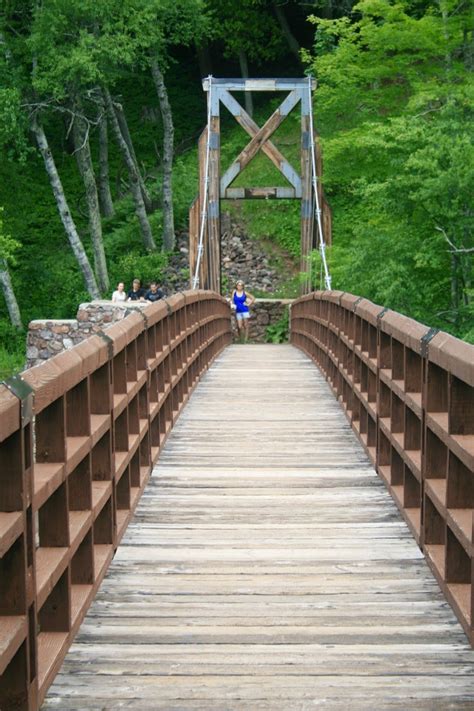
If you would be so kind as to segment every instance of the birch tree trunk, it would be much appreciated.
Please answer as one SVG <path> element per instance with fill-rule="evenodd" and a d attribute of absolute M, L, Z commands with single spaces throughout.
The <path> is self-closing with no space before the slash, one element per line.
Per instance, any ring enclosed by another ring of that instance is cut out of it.
<path fill-rule="evenodd" d="M 174 215 L 173 208 L 172 179 L 172 172 L 174 145 L 174 129 L 171 109 L 163 76 L 156 57 L 152 57 L 150 62 L 152 75 L 159 101 L 160 109 L 162 117 L 164 130 L 163 141 L 163 169 L 162 192 L 163 214 L 163 251 L 172 251 L 175 246 Z"/>
<path fill-rule="evenodd" d="M 62 184 L 44 131 L 42 127 L 35 117 L 31 123 L 31 127 L 44 162 L 56 202 L 59 214 L 64 227 L 71 247 L 81 270 L 87 290 L 92 299 L 96 299 L 100 298 L 100 294 L 93 271 L 71 214 L 69 208 Z"/>
<path fill-rule="evenodd" d="M 101 292 L 106 292 L 109 288 L 109 280 L 102 234 L 101 218 L 97 188 L 90 150 L 89 133 L 89 128 L 84 118 L 76 114 L 73 124 L 73 137 L 77 162 L 84 186 L 89 219 L 89 229 L 93 247 L 95 271 Z"/>
<path fill-rule="evenodd" d="M 113 131 L 117 142 L 126 164 L 129 175 L 130 183 L 130 187 L 135 207 L 135 212 L 139 221 L 142 238 L 145 248 L 149 251 L 156 251 L 156 245 L 154 241 L 139 183 L 139 178 L 135 164 L 131 155 L 127 144 L 122 134 L 109 90 L 105 88 L 104 95 L 107 109 Z"/>
<path fill-rule="evenodd" d="M 104 102 L 101 99 L 100 106 L 101 117 L 99 123 L 99 169 L 98 184 L 99 200 L 101 212 L 104 217 L 112 217 L 115 213 L 110 187 L 108 149 L 108 135 L 107 116 L 105 112 Z"/>
<path fill-rule="evenodd" d="M 5 259 L 0 259 L 0 282 L 3 293 L 12 325 L 21 331 L 23 328 L 20 311 L 14 292 L 7 263 Z"/>
<path fill-rule="evenodd" d="M 239 55 L 239 61 L 241 72 L 242 78 L 247 79 L 249 76 L 247 56 L 244 50 L 240 50 Z M 245 109 L 249 116 L 253 117 L 253 102 L 252 93 L 248 91 L 244 92 L 245 102 Z"/>
<path fill-rule="evenodd" d="M 147 213 L 151 213 L 153 209 L 152 202 L 139 168 L 139 163 L 134 148 L 127 121 L 122 107 L 120 104 L 116 104 L 114 108 L 123 138 L 127 145 L 131 157 L 134 163 L 140 188 Z"/>
<path fill-rule="evenodd" d="M 455 315 L 455 324 L 458 320 L 459 314 L 459 290 L 458 259 L 456 254 L 451 253 L 451 301 L 452 309 Z"/>

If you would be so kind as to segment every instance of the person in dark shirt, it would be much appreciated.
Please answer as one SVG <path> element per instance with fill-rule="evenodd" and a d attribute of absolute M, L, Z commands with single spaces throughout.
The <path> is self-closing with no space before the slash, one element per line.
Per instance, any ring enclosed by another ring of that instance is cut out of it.
<path fill-rule="evenodd" d="M 132 289 L 128 291 L 127 296 L 127 301 L 145 301 L 145 292 L 141 287 L 141 283 L 139 279 L 134 279 L 132 283 Z"/>
<path fill-rule="evenodd" d="M 153 281 L 150 285 L 150 289 L 147 292 L 145 296 L 146 301 L 154 302 L 164 298 L 165 294 L 158 286 L 157 282 Z"/>

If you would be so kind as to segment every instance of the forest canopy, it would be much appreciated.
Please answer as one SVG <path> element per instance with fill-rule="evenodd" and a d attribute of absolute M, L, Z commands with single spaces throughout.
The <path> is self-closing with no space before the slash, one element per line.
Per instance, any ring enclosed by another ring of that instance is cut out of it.
<path fill-rule="evenodd" d="M 0 365 L 5 373 L 22 366 L 25 340 L 19 331 L 33 318 L 73 317 L 79 301 L 110 294 L 110 285 L 140 273 L 144 279 L 160 278 L 175 247 L 175 231 L 187 229 L 187 209 L 197 189 L 196 142 L 206 114 L 201 76 L 299 76 L 311 72 L 317 80 L 313 112 L 324 155 L 324 187 L 333 211 L 333 245 L 330 256 L 334 288 L 352 291 L 474 342 L 473 231 L 474 158 L 473 133 L 474 6 L 470 1 L 438 0 L 363 0 L 355 5 L 349 0 L 241 0 L 41 0 L 4 0 L 0 13 L 0 279 L 5 301 L 0 306 L 0 331 L 4 345 Z M 296 258 L 299 247 L 299 215 L 293 205 L 265 205 L 265 220 L 260 205 L 252 202 L 241 213 L 252 236 L 274 239 Z M 246 93 L 246 111 L 267 116 L 270 104 Z M 228 151 L 241 140 L 237 129 L 228 128 Z M 295 141 L 299 131 L 296 116 L 284 138 Z"/>

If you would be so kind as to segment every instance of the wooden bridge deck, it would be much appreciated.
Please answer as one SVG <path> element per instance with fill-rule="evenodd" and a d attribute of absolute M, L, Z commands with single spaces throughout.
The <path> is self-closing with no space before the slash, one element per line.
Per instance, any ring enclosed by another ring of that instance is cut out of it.
<path fill-rule="evenodd" d="M 181 711 L 344 709 L 378 711 L 385 709 L 474 709 L 474 654 L 394 504 L 369 463 L 325 381 L 307 357 L 290 346 L 232 346 L 223 353 L 198 386 L 171 435 L 107 577 L 42 708 L 78 710 L 127 709 Z"/>

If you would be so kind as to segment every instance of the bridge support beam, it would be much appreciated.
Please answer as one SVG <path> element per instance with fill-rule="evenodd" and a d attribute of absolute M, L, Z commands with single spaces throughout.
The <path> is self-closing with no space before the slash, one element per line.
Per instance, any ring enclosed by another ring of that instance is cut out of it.
<path fill-rule="evenodd" d="M 221 244 L 220 221 L 220 128 L 219 101 L 215 101 L 211 107 L 209 166 L 209 175 L 208 238 L 208 280 L 205 287 L 220 294 L 221 288 L 221 261 L 220 252 Z"/>
<path fill-rule="evenodd" d="M 301 182 L 302 186 L 301 207 L 301 260 L 300 264 L 301 282 L 301 293 L 306 294 L 310 292 L 312 287 L 311 268 L 311 254 L 314 244 L 314 200 L 312 192 L 312 175 L 311 140 L 312 128 L 310 120 L 308 101 L 307 97 L 303 97 L 301 109 Z"/>
<path fill-rule="evenodd" d="M 191 288 L 199 287 L 220 292 L 221 284 L 220 225 L 220 199 L 301 199 L 301 251 L 302 293 L 308 293 L 312 287 L 310 255 L 316 245 L 314 237 L 314 214 L 315 204 L 313 180 L 311 96 L 316 84 L 307 78 L 287 79 L 217 79 L 209 77 L 203 81 L 203 89 L 208 93 L 208 126 L 199 139 L 200 178 L 199 197 L 190 208 L 190 256 Z M 220 108 L 221 102 L 252 139 L 220 177 Z M 270 139 L 279 126 L 299 103 L 301 107 L 301 172 L 295 169 Z M 282 102 L 263 126 L 259 127 L 232 95 L 233 91 L 254 91 L 289 92 Z M 282 186 L 232 187 L 233 183 L 259 152 L 264 153 L 282 175 L 286 184 Z M 331 224 L 329 208 L 323 197 L 321 183 L 317 182 L 324 227 L 330 230 Z M 331 244 L 331 235 L 325 232 L 325 244 Z M 318 157 L 316 163 L 322 165 Z"/>

